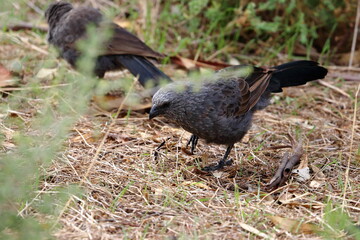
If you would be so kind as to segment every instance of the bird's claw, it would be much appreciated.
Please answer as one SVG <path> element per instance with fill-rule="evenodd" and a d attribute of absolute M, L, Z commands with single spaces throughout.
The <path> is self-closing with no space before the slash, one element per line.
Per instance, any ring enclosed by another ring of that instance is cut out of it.
<path fill-rule="evenodd" d="M 229 166 L 233 164 L 233 160 L 232 159 L 228 159 L 230 160 L 225 161 L 224 166 Z"/>
<path fill-rule="evenodd" d="M 234 160 L 230 159 L 226 161 L 221 161 L 218 163 L 214 165 L 207 166 L 203 168 L 202 167 L 202 171 L 210 172 L 222 169 L 225 167 L 223 166 L 228 166 L 232 165 L 233 161 Z"/>
<path fill-rule="evenodd" d="M 191 144 L 191 154 L 194 154 L 194 151 L 197 145 L 198 141 L 199 138 L 195 135 L 192 135 L 187 143 L 186 148 L 190 145 L 188 144 Z"/>

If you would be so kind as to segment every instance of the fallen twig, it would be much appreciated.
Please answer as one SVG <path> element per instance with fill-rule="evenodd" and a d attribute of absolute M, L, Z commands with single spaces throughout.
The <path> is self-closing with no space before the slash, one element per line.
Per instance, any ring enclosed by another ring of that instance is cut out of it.
<path fill-rule="evenodd" d="M 342 78 L 346 81 L 359 81 L 360 83 L 360 77 L 358 72 L 354 71 L 349 71 L 343 72 L 337 71 L 339 72 L 331 72 L 326 76 L 336 78 Z"/>
<path fill-rule="evenodd" d="M 297 143 L 290 137 L 291 143 L 292 141 L 293 151 L 291 155 L 287 152 L 284 155 L 282 159 L 279 167 L 274 176 L 267 185 L 270 189 L 275 189 L 279 187 L 285 183 L 285 182 L 289 177 L 295 165 L 299 164 L 303 153 L 302 143 L 301 142 Z"/>
<path fill-rule="evenodd" d="M 327 82 L 322 80 L 318 80 L 317 82 L 321 85 L 322 85 L 331 89 L 337 92 L 342 95 L 351 99 L 350 95 L 341 89 Z"/>
<path fill-rule="evenodd" d="M 19 22 L 19 23 L 7 25 L 5 29 L 8 30 L 14 31 L 27 30 L 38 30 L 42 32 L 46 32 L 48 31 L 48 27 L 46 26 L 41 26 L 26 22 Z"/>

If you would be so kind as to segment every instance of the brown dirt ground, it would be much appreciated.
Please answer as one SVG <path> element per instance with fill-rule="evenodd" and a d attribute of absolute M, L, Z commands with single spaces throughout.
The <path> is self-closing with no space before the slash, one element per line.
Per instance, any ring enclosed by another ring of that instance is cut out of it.
<path fill-rule="evenodd" d="M 190 135 L 182 130 L 168 126 L 162 119 L 148 121 L 146 113 L 132 112 L 130 116 L 113 120 L 92 106 L 90 111 L 78 121 L 65 144 L 66 148 L 46 171 L 41 190 L 46 192 L 71 184 L 82 184 L 84 192 L 82 198 L 72 197 L 66 206 L 58 206 L 63 210 L 59 216 L 60 228 L 53 234 L 59 239 L 255 239 L 267 238 L 288 239 L 318 239 L 318 236 L 301 228 L 298 233 L 284 229 L 284 223 L 276 227 L 270 216 L 276 216 L 314 224 L 321 228 L 326 227 L 324 219 L 326 203 L 331 202 L 343 207 L 354 221 L 358 221 L 360 209 L 360 175 L 359 155 L 355 155 L 360 143 L 359 124 L 360 114 L 354 119 L 354 96 L 359 83 L 328 77 L 323 81 L 338 88 L 332 89 L 315 82 L 301 87 L 287 89 L 274 97 L 274 103 L 265 110 L 257 113 L 251 130 L 242 142 L 237 144 L 231 155 L 235 163 L 223 171 L 208 175 L 196 169 L 218 160 L 225 151 L 224 147 L 205 144 L 201 139 L 195 155 L 189 155 L 183 149 Z M 305 152 L 302 159 L 304 165 L 310 167 L 310 180 L 300 182 L 294 173 L 284 186 L 271 192 L 265 186 L 275 172 L 284 153 L 291 150 L 287 133 L 302 141 Z M 40 50 L 47 47 L 42 43 L 40 49 L 33 49 L 31 45 L 21 45 L 24 51 L 7 49 L 4 45 L 1 52 L 19 58 L 27 51 L 42 58 L 46 57 Z M 158 152 L 158 158 L 154 157 L 155 150 L 163 140 L 165 144 Z M 31 34 L 27 34 L 33 43 L 39 40 Z M 105 135 L 105 143 L 100 144 Z M 348 185 L 344 194 L 346 180 Z M 20 36 L 25 33 L 15 33 Z"/>
<path fill-rule="evenodd" d="M 359 126 L 355 126 L 352 151 L 350 152 L 353 121 L 354 100 L 313 82 L 307 86 L 287 89 L 284 93 L 278 95 L 278 103 L 257 114 L 252 129 L 242 143 L 238 143 L 231 155 L 235 164 L 213 175 L 207 175 L 198 170 L 197 166 L 204 166 L 219 159 L 225 151 L 224 147 L 208 145 L 201 141 L 195 155 L 189 155 L 182 149 L 190 135 L 183 130 L 169 127 L 161 120 L 149 121 L 146 114 L 131 114 L 130 118 L 116 119 L 105 142 L 100 151 L 99 157 L 94 159 L 100 140 L 92 139 L 94 128 L 103 134 L 108 131 L 109 118 L 88 115 L 77 124 L 76 129 L 69 138 L 68 147 L 59 160 L 55 161 L 44 184 L 48 190 L 55 186 L 80 182 L 85 173 L 89 171 L 84 187 L 86 193 L 83 198 L 72 201 L 60 220 L 63 227 L 56 234 L 59 239 L 80 238 L 89 237 L 107 239 L 127 237 L 131 239 L 186 238 L 234 239 L 249 238 L 256 236 L 240 226 L 245 223 L 272 237 L 298 239 L 317 238 L 313 235 L 293 234 L 275 227 L 267 216 L 278 216 L 323 225 L 324 208 L 328 201 L 339 204 L 343 203 L 345 174 L 349 157 L 350 161 L 348 180 L 349 184 L 345 199 L 345 210 L 356 220 L 360 212 L 359 159 L 355 159 L 353 153 L 360 139 Z M 301 137 L 305 151 L 303 159 L 311 169 L 311 179 L 304 182 L 298 181 L 294 175 L 285 186 L 271 193 L 264 186 L 272 177 L 286 149 L 273 150 L 280 146 L 289 147 L 290 143 L 286 136 L 287 133 Z M 346 82 L 341 84 L 341 89 L 353 95 L 356 89 L 356 83 Z M 153 153 L 163 140 L 167 141 L 164 147 L 160 149 L 156 160 Z M 336 85 L 340 82 L 328 77 L 325 81 Z"/>

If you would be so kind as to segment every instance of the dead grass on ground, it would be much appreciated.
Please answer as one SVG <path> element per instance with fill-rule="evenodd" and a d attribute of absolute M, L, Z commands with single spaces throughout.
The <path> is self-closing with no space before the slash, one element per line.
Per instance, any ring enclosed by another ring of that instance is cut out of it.
<path fill-rule="evenodd" d="M 342 205 L 347 160 L 351 159 L 345 209 L 356 221 L 360 210 L 359 165 L 350 149 L 352 130 L 353 101 L 349 98 L 341 95 L 317 84 L 304 87 L 289 89 L 278 97 L 279 102 L 258 113 L 248 137 L 242 143 L 238 143 L 231 156 L 234 160 L 234 165 L 212 175 L 206 175 L 197 169 L 221 158 L 225 148 L 200 142 L 195 155 L 191 156 L 182 151 L 190 135 L 182 130 L 169 127 L 160 120 L 149 121 L 146 114 L 133 114 L 128 118 L 117 119 L 109 134 L 98 158 L 93 158 L 98 148 L 99 140 L 93 140 L 93 131 L 105 132 L 108 130 L 109 118 L 88 116 L 76 125 L 76 129 L 68 141 L 68 148 L 60 159 L 55 161 L 44 184 L 48 190 L 63 184 L 79 183 L 88 170 L 91 163 L 95 161 L 84 185 L 85 193 L 84 198 L 73 201 L 60 219 L 63 227 L 56 235 L 61 239 L 78 237 L 109 238 L 126 236 L 131 239 L 146 238 L 214 238 L 231 239 L 248 238 L 255 233 L 241 227 L 241 223 L 245 223 L 270 236 L 297 239 L 310 238 L 303 235 L 293 235 L 286 231 L 275 228 L 272 222 L 267 216 L 278 216 L 322 225 L 324 211 L 327 201 Z M 274 150 L 279 147 L 289 147 L 290 143 L 286 136 L 287 132 L 303 138 L 305 152 L 303 161 L 307 161 L 311 171 L 311 179 L 304 182 L 291 178 L 285 186 L 271 193 L 267 191 L 265 184 L 271 179 L 286 149 Z M 356 84 L 343 83 L 342 89 L 349 93 L 355 90 Z M 155 160 L 154 152 L 162 141 L 166 142 Z M 360 142 L 357 125 L 353 143 Z M 326 79 L 333 84 L 333 79 Z"/>
<path fill-rule="evenodd" d="M 223 155 L 225 148 L 200 141 L 195 155 L 189 155 L 183 148 L 191 134 L 167 125 L 163 119 L 149 121 L 147 113 L 133 112 L 127 117 L 113 119 L 92 106 L 90 111 L 78 121 L 65 144 L 65 148 L 46 171 L 38 197 L 45 192 L 55 191 L 58 187 L 74 184 L 82 184 L 83 194 L 80 198 L 72 196 L 65 206 L 58 206 L 60 228 L 53 234 L 59 239 L 236 239 L 258 238 L 299 239 L 315 239 L 319 238 L 312 230 L 306 231 L 300 228 L 299 232 L 284 229 L 283 223 L 276 227 L 271 217 L 280 217 L 297 220 L 305 223 L 314 224 L 320 228 L 327 227 L 324 221 L 325 207 L 329 201 L 343 207 L 355 222 L 359 220 L 360 204 L 359 156 L 354 154 L 360 141 L 359 124 L 360 114 L 353 121 L 354 107 L 354 98 L 358 83 L 328 77 L 323 81 L 336 87 L 332 89 L 318 83 L 311 83 L 306 86 L 287 89 L 273 98 L 273 104 L 263 111 L 257 113 L 252 128 L 242 142 L 237 144 L 231 156 L 235 163 L 223 171 L 208 175 L 197 169 L 216 161 Z M 287 133 L 302 141 L 305 152 L 302 162 L 310 168 L 310 180 L 300 181 L 295 173 L 283 187 L 271 192 L 267 190 L 265 185 L 274 174 L 284 153 L 291 148 Z M 47 46 L 43 43 L 36 49 L 34 44 L 2 45 L 0 52 L 18 58 L 30 53 L 44 59 Z M 22 214 L 36 216 L 29 205 Z M 24 35 L 33 41 L 34 37 L 31 33 L 11 33 L 19 36 Z M 164 140 L 166 144 L 158 150 L 158 158 L 154 157 L 155 150 Z M 31 121 L 32 114 L 18 115 L 27 121 Z M 18 109 L 19 112 L 33 112 L 28 109 Z M 12 143 L 10 138 L 4 143 Z"/>

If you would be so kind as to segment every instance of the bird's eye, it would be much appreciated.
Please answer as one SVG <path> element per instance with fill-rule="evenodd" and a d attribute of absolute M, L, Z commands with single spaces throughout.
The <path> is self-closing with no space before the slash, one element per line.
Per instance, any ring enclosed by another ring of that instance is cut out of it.
<path fill-rule="evenodd" d="M 168 108 L 170 106 L 170 102 L 165 102 L 161 104 L 161 108 Z"/>

